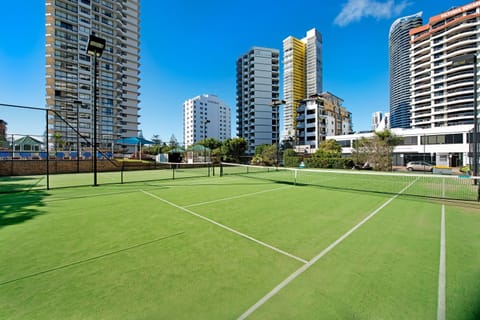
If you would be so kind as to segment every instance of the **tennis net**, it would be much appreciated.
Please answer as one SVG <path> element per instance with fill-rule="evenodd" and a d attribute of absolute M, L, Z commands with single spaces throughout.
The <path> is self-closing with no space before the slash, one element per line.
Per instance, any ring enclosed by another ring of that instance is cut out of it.
<path fill-rule="evenodd" d="M 267 167 L 226 163 L 222 163 L 220 172 L 221 176 L 234 175 L 240 175 L 248 177 L 298 185 L 310 185 L 332 189 L 391 194 L 396 194 L 402 191 L 402 194 L 407 195 L 431 198 L 478 201 L 478 185 L 474 183 L 479 181 L 477 177 L 446 175 L 422 174 L 388 173 L 383 172 L 339 170 L 305 169 Z"/>

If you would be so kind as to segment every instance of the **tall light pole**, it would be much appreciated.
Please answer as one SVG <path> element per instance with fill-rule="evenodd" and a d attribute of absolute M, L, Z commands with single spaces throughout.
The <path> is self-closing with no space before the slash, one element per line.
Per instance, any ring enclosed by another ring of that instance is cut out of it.
<path fill-rule="evenodd" d="M 280 111 L 280 106 L 286 103 L 284 100 L 279 100 L 277 99 L 272 101 L 271 106 L 275 108 L 276 124 L 276 165 L 278 169 L 279 163 L 279 149 L 280 135 L 279 128 L 280 130 L 279 122 L 280 118 L 279 116 L 280 114 L 279 109 Z"/>
<path fill-rule="evenodd" d="M 209 121 L 211 120 L 205 119 L 203 123 L 204 123 L 204 141 L 206 145 L 207 133 L 207 124 L 211 122 Z"/>
<path fill-rule="evenodd" d="M 478 175 L 478 118 L 477 95 L 477 55 L 472 53 L 458 56 L 451 59 L 453 66 L 461 66 L 466 65 L 473 64 L 473 87 L 474 85 L 473 100 L 474 115 L 473 138 L 472 140 L 473 144 L 473 174 L 476 178 Z M 475 178 L 475 184 L 479 183 Z M 480 187 L 479 189 L 479 200 L 480 198 Z"/>
<path fill-rule="evenodd" d="M 210 123 L 210 120 L 206 119 L 204 121 L 204 160 L 202 161 L 206 162 L 207 148 L 207 124 Z"/>
<path fill-rule="evenodd" d="M 106 40 L 102 38 L 98 37 L 92 32 L 89 38 L 87 49 L 87 54 L 94 57 L 94 84 L 93 93 L 94 103 L 93 107 L 94 111 L 93 118 L 93 126 L 94 130 L 93 135 L 93 160 L 94 182 L 94 186 L 97 186 L 97 123 L 97 75 L 98 63 L 97 58 L 101 57 L 102 54 L 105 48 Z"/>
<path fill-rule="evenodd" d="M 79 137 L 80 139 L 79 126 L 79 107 L 82 103 L 81 101 L 77 100 L 73 101 L 73 102 L 76 106 L 76 145 L 77 155 L 76 159 L 77 163 L 77 173 L 79 173 L 79 168 L 80 150 L 80 144 Z"/>

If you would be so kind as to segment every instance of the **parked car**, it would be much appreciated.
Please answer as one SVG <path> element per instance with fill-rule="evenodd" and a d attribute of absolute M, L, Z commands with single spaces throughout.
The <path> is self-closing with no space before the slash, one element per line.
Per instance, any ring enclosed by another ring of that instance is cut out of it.
<path fill-rule="evenodd" d="M 423 161 L 410 161 L 412 162 L 408 162 L 406 167 L 408 171 L 429 171 L 429 172 L 433 171 L 433 165 L 427 162 Z"/>

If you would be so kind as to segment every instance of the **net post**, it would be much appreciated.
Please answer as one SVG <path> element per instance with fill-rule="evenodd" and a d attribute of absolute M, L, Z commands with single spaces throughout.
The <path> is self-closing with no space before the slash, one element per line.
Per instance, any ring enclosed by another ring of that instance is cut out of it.
<path fill-rule="evenodd" d="M 125 163 L 124 159 L 122 159 L 121 174 L 121 184 L 125 183 L 124 182 L 124 163 Z"/>
<path fill-rule="evenodd" d="M 50 183 L 49 160 L 49 140 L 48 135 L 49 137 L 48 130 L 48 109 L 45 110 L 46 122 L 46 130 L 45 141 L 46 161 L 46 189 L 49 190 L 50 188 Z M 12 160 L 13 158 L 13 143 L 12 145 Z"/>
<path fill-rule="evenodd" d="M 477 202 L 480 202 L 480 185 L 478 182 L 477 185 Z"/>
<path fill-rule="evenodd" d="M 294 184 L 296 187 L 297 183 L 297 179 L 298 169 L 295 169 L 294 172 Z"/>
<path fill-rule="evenodd" d="M 207 165 L 208 171 L 207 169 L 208 172 L 207 176 L 210 177 L 210 163 L 208 163 Z"/>

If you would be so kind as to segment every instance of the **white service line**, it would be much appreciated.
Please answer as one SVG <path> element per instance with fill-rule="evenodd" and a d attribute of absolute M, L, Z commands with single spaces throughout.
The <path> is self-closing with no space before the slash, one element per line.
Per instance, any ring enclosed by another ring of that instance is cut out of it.
<path fill-rule="evenodd" d="M 307 270 L 320 259 L 333 249 L 375 215 L 396 198 L 419 179 L 416 179 L 387 201 L 352 228 L 316 256 L 309 261 L 298 269 L 279 284 L 274 288 L 266 295 L 237 318 L 241 320 L 245 319 L 290 283 Z"/>
<path fill-rule="evenodd" d="M 265 193 L 284 189 L 288 188 L 292 188 L 292 185 L 287 187 L 276 188 L 272 189 L 264 190 L 257 192 L 244 194 L 215 200 L 198 203 L 193 204 L 185 206 L 183 207 L 186 208 L 208 204 L 225 201 L 242 198 Z"/>
<path fill-rule="evenodd" d="M 446 247 L 445 214 L 445 204 L 442 205 L 441 226 L 440 253 L 439 271 L 438 288 L 437 318 L 437 320 L 446 320 L 446 259 Z"/>
<path fill-rule="evenodd" d="M 238 235 L 254 242 L 277 252 L 294 259 L 306 265 L 307 261 L 301 258 L 280 249 L 261 241 L 243 233 L 236 230 L 213 220 L 192 211 L 184 207 L 175 204 L 165 199 L 159 197 L 151 193 L 144 190 L 140 189 L 140 191 L 154 198 L 174 207 L 211 223 Z"/>

